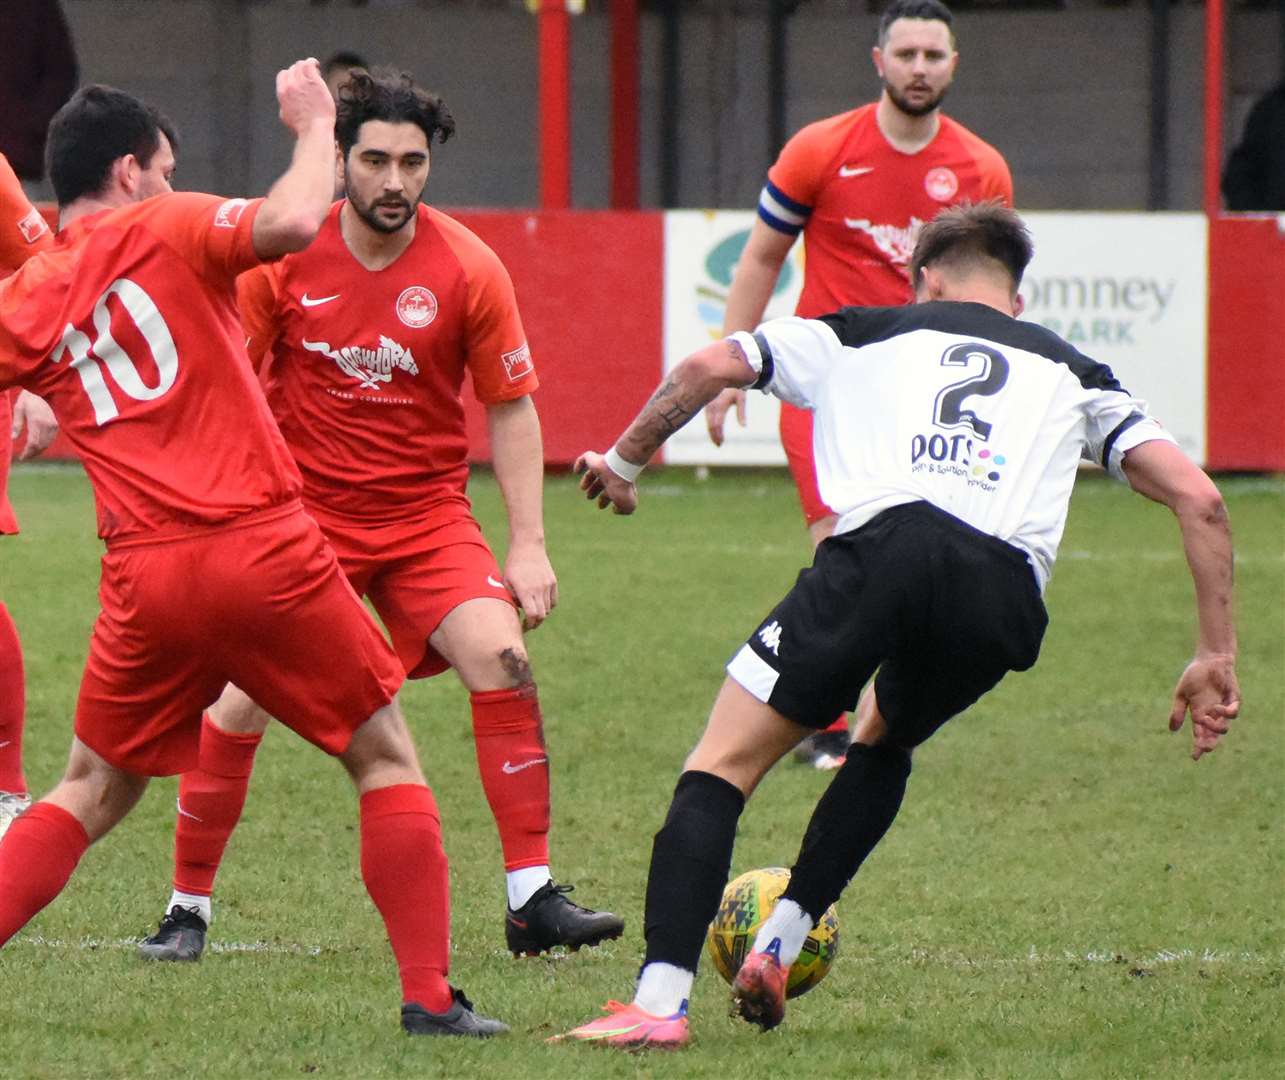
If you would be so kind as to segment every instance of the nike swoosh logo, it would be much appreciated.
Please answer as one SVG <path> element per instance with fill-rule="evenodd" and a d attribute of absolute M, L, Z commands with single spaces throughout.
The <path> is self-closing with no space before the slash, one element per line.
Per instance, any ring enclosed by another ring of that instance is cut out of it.
<path fill-rule="evenodd" d="M 6 740 L 0 743 L 0 749 L 11 745 L 11 740 Z"/>
<path fill-rule="evenodd" d="M 874 166 L 849 166 L 845 165 L 840 167 L 839 172 L 839 176 L 843 178 L 851 178 L 867 174 L 874 171 Z"/>
<path fill-rule="evenodd" d="M 548 761 L 547 757 L 540 757 L 522 763 L 518 765 L 512 765 L 507 759 L 502 766 L 502 771 L 507 774 L 514 774 L 536 765 L 546 763 Z"/>
<path fill-rule="evenodd" d="M 496 580 L 493 576 L 487 575 L 486 579 L 488 584 L 498 589 L 505 589 L 506 587 L 502 581 Z"/>
<path fill-rule="evenodd" d="M 331 296 L 319 298 L 311 298 L 306 292 L 301 298 L 301 303 L 306 309 L 324 304 L 339 298 L 340 294 L 335 294 Z"/>
<path fill-rule="evenodd" d="M 183 817 L 186 817 L 198 822 L 203 822 L 203 819 L 186 811 L 178 800 L 176 800 L 176 805 L 178 814 Z"/>

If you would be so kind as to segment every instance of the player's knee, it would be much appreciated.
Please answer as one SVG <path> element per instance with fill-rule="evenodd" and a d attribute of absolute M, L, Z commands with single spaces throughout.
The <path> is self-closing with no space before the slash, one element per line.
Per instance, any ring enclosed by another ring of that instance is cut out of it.
<path fill-rule="evenodd" d="M 402 783 L 424 783 L 414 744 L 401 713 L 394 703 L 379 710 L 354 734 L 348 747 L 339 758 L 361 792 Z"/>
<path fill-rule="evenodd" d="M 494 689 L 506 689 L 522 687 L 534 683 L 531 667 L 525 648 L 518 646 L 508 645 L 498 650 L 495 655 L 494 670 L 499 683 Z"/>
<path fill-rule="evenodd" d="M 270 721 L 268 713 L 259 707 L 250 697 L 233 685 L 229 684 L 207 714 L 211 722 L 220 730 L 228 733 L 245 735 L 262 734 L 266 729 Z"/>

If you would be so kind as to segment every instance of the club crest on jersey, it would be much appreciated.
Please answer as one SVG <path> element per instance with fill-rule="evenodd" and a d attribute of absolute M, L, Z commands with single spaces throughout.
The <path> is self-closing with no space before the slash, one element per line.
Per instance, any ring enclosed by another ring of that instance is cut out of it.
<path fill-rule="evenodd" d="M 913 216 L 905 227 L 888 224 L 876 224 L 866 219 L 844 218 L 847 228 L 865 233 L 884 256 L 892 263 L 900 268 L 908 266 L 924 222 Z"/>
<path fill-rule="evenodd" d="M 925 190 L 930 197 L 940 202 L 948 202 L 955 197 L 959 189 L 959 181 L 957 175 L 950 169 L 944 166 L 931 169 L 925 176 Z"/>
<path fill-rule="evenodd" d="M 320 353 L 332 359 L 345 374 L 357 380 L 362 389 L 380 390 L 391 381 L 393 372 L 400 369 L 413 376 L 418 375 L 418 368 L 410 349 L 402 346 L 388 337 L 381 335 L 378 348 L 366 348 L 355 345 L 335 350 L 327 343 L 301 340 L 302 347 L 310 351 Z"/>
<path fill-rule="evenodd" d="M 34 208 L 18 222 L 17 226 L 27 245 L 33 243 L 49 229 L 48 224 L 38 210 Z"/>
<path fill-rule="evenodd" d="M 399 295 L 395 306 L 397 315 L 400 321 L 409 327 L 417 329 L 428 326 L 436 317 L 438 312 L 438 303 L 433 293 L 423 286 L 410 286 Z"/>
<path fill-rule="evenodd" d="M 500 355 L 505 366 L 507 377 L 510 382 L 515 382 L 532 371 L 532 360 L 528 344 L 525 342 L 518 348 Z"/>

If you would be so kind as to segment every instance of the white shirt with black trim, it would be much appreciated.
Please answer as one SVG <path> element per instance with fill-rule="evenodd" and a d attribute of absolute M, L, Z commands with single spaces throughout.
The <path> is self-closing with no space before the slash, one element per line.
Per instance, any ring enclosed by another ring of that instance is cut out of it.
<path fill-rule="evenodd" d="M 784 318 L 732 335 L 759 376 L 753 386 L 814 413 L 814 451 L 820 495 L 839 516 L 836 533 L 851 531 L 892 506 L 922 499 L 1027 553 L 1042 590 L 1049 579 L 1063 531 L 1078 464 L 1082 459 L 1097 462 L 1124 482 L 1121 464 L 1125 451 L 1151 440 L 1175 441 L 1147 414 L 1146 405 L 1119 385 L 1109 368 L 1084 356 L 1051 331 L 977 303 L 935 302 L 892 308 L 847 308 L 819 319 Z"/>

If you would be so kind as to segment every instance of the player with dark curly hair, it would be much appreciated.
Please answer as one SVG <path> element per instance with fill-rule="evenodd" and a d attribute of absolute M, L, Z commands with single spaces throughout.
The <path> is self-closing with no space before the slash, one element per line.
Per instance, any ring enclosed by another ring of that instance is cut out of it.
<path fill-rule="evenodd" d="M 545 550 L 542 520 L 543 453 L 539 422 L 530 394 L 538 385 L 510 279 L 495 253 L 456 220 L 420 202 L 429 174 L 431 143 L 445 141 L 456 129 L 447 106 L 402 72 L 353 70 L 340 89 L 335 127 L 345 189 L 309 249 L 242 276 L 238 299 L 252 359 L 261 369 L 270 405 L 304 478 L 304 504 L 335 547 L 350 584 L 378 610 L 409 677 L 429 677 L 452 666 L 469 692 L 478 764 L 503 848 L 507 896 L 506 943 L 515 955 L 540 953 L 558 945 L 578 948 L 620 936 L 622 919 L 571 903 L 549 872 L 550 779 L 548 750 L 522 629 L 539 626 L 557 602 L 557 582 Z M 159 930 L 140 947 L 144 956 L 193 961 L 203 950 L 215 875 L 245 798 L 254 755 L 269 716 L 236 687 L 229 687 L 205 724 L 203 767 L 182 777 L 173 894 Z M 508 515 L 509 543 L 502 571 L 473 517 L 466 493 L 468 447 L 460 393 L 466 371 L 486 408 L 493 465 Z"/>

